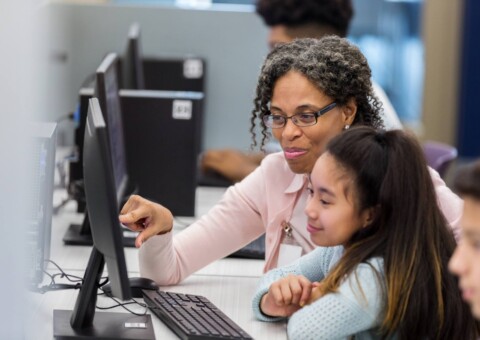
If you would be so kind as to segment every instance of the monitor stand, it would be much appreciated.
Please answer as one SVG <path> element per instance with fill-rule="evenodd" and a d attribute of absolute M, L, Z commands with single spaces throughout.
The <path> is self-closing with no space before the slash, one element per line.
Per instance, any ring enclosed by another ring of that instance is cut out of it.
<path fill-rule="evenodd" d="M 63 238 L 64 244 L 69 245 L 78 245 L 89 246 L 93 245 L 93 242 L 88 215 L 88 210 L 87 210 L 82 224 L 71 224 L 68 229 Z M 123 243 L 125 247 L 135 247 L 135 241 L 137 233 L 122 227 L 123 235 Z"/>
<path fill-rule="evenodd" d="M 53 332 L 54 338 L 58 340 L 68 339 L 89 340 L 87 339 L 106 340 L 124 339 L 135 340 L 154 340 L 155 338 L 151 317 L 150 315 L 139 316 L 125 313 L 96 312 L 97 292 L 105 264 L 105 259 L 103 254 L 93 247 L 84 276 L 83 283 L 78 294 L 75 305 L 74 310 L 53 310 Z"/>
<path fill-rule="evenodd" d="M 87 328 L 75 329 L 71 327 L 70 322 L 73 311 L 69 310 L 54 310 L 54 339 L 80 339 L 85 340 L 89 338 L 107 340 L 126 339 L 130 340 L 134 339 L 139 340 L 151 340 L 155 338 L 150 315 L 138 316 L 134 315 L 126 316 L 125 313 L 111 312 L 101 312 L 95 313 L 95 317 L 91 325 Z"/>

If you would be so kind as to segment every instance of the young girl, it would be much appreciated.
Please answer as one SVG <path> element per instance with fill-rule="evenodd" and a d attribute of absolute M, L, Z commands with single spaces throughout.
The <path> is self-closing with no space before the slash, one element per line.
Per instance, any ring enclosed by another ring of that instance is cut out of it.
<path fill-rule="evenodd" d="M 401 339 L 474 339 L 477 334 L 476 324 L 462 300 L 455 279 L 447 270 L 447 264 L 455 246 L 455 241 L 437 204 L 435 193 L 421 149 L 415 139 L 400 131 L 378 132 L 370 127 L 358 127 L 346 131 L 333 139 L 315 165 L 311 174 L 309 189 L 311 196 L 305 210 L 308 220 L 307 229 L 313 242 L 320 246 L 291 265 L 273 270 L 264 276 L 252 303 L 255 313 L 260 320 L 275 321 L 291 316 L 288 326 L 289 339 L 335 339 L 353 336 L 357 339 L 384 337 L 397 337 Z"/>

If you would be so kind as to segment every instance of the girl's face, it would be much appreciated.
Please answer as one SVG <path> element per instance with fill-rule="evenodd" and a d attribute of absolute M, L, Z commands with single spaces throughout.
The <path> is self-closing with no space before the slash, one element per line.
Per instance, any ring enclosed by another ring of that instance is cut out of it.
<path fill-rule="evenodd" d="M 464 209 L 461 221 L 462 231 L 462 238 L 458 244 L 457 248 L 452 257 L 449 264 L 449 268 L 455 274 L 459 276 L 459 286 L 462 291 L 464 300 L 470 303 L 472 311 L 475 317 L 480 319 L 480 201 L 471 197 L 466 196 L 464 200 Z"/>
<path fill-rule="evenodd" d="M 358 211 L 356 200 L 357 195 L 354 181 L 349 173 L 343 168 L 339 166 L 333 156 L 326 152 L 317 160 L 311 174 L 309 190 L 311 194 L 305 210 L 308 220 L 307 230 L 310 232 L 312 241 L 319 246 L 327 246 L 346 245 L 353 235 L 371 222 L 371 210 L 367 209 L 362 212 Z"/>
<path fill-rule="evenodd" d="M 273 136 L 280 142 L 290 169 L 295 173 L 310 173 L 316 161 L 324 150 L 328 141 L 341 132 L 345 125 L 353 122 L 356 111 L 356 105 L 353 100 L 344 106 L 338 106 L 318 117 L 316 125 L 304 127 L 298 127 L 289 118 L 284 127 L 272 129 Z M 328 97 L 303 75 L 295 71 L 290 71 L 277 80 L 274 86 L 271 101 L 270 110 L 272 114 L 289 117 L 302 113 L 314 113 L 334 102 L 333 98 Z"/>

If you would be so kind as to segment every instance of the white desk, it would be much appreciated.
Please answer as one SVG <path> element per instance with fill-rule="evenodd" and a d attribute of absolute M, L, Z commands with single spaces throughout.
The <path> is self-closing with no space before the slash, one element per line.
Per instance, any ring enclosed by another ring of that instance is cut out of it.
<path fill-rule="evenodd" d="M 251 308 L 251 298 L 262 272 L 264 261 L 243 259 L 233 259 L 229 258 L 219 260 L 204 268 L 188 278 L 177 286 L 163 287 L 162 290 L 201 295 L 205 296 L 255 339 L 286 339 L 286 323 L 266 323 L 255 320 Z M 75 211 L 76 207 L 73 202 L 66 205 L 53 220 L 52 231 L 51 259 L 60 265 L 63 270 L 70 274 L 82 276 L 91 252 L 91 247 L 81 246 L 67 246 L 63 244 L 62 238 L 70 223 L 81 223 L 83 216 Z M 26 339 L 52 339 L 53 333 L 53 309 L 64 309 L 71 310 L 74 306 L 78 291 L 66 290 L 55 292 L 50 292 L 43 295 L 34 293 L 28 294 L 32 302 L 31 312 L 27 317 Z M 199 188 L 197 192 L 197 211 L 199 216 L 207 211 L 220 197 L 225 189 L 211 188 Z M 125 248 L 127 266 L 130 276 L 138 276 L 138 269 L 137 248 Z M 172 332 L 158 319 L 152 315 L 156 339 L 177 339 L 176 335 Z M 97 305 L 106 306 L 115 304 L 112 300 L 99 295 Z M 181 221 L 193 222 L 193 218 L 181 217 Z M 126 312 L 120 307 L 110 311 Z M 55 199 L 58 203 L 61 198 L 57 193 Z M 134 311 L 141 312 L 138 308 Z M 52 266 L 48 266 L 55 272 Z"/>
<path fill-rule="evenodd" d="M 266 323 L 255 320 L 251 308 L 251 297 L 258 282 L 257 278 L 202 275 L 194 274 L 185 280 L 182 284 L 172 287 L 163 287 L 162 290 L 175 292 L 196 294 L 206 296 L 219 308 L 255 339 L 286 339 L 286 323 Z M 59 291 L 57 292 L 50 292 L 43 295 L 33 294 L 33 303 L 32 314 L 27 319 L 28 330 L 26 336 L 26 340 L 33 340 L 52 339 L 53 333 L 53 309 L 64 309 L 71 310 L 74 305 L 77 293 L 73 291 Z M 157 339 L 177 339 L 176 335 L 171 331 L 158 319 L 152 314 L 154 330 Z M 97 306 L 109 306 L 115 304 L 111 299 L 99 295 Z M 122 312 L 127 313 L 121 308 L 117 308 L 110 311 Z M 82 275 L 82 271 L 71 271 L 72 274 Z M 137 312 L 143 311 L 141 307 L 135 308 L 129 306 Z M 102 313 L 98 309 L 96 313 Z"/>

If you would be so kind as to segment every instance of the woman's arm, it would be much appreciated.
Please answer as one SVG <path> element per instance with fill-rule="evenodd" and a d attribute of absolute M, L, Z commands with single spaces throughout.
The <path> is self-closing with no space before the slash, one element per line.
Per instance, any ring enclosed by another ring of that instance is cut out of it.
<path fill-rule="evenodd" d="M 187 228 L 173 236 L 169 233 L 152 237 L 141 246 L 139 256 L 141 276 L 151 278 L 161 285 L 172 285 L 178 283 L 196 271 L 216 260 L 224 257 L 241 248 L 265 232 L 264 225 L 260 212 L 258 198 L 265 197 L 264 186 L 261 169 L 257 169 L 244 181 L 228 189 L 221 201 L 204 216 Z"/>

